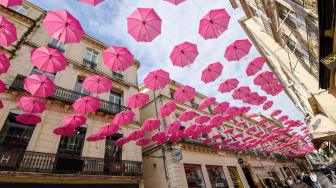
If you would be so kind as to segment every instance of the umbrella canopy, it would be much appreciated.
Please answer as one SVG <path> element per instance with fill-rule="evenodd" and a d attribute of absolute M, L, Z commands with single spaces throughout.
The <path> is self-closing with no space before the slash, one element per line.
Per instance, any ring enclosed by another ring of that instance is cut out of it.
<path fill-rule="evenodd" d="M 0 100 L 0 108 L 1 110 L 4 106 L 3 102 L 4 101 Z"/>
<path fill-rule="evenodd" d="M 257 75 L 254 79 L 254 84 L 257 85 L 261 86 L 267 84 L 269 84 L 275 81 L 276 81 L 276 79 L 273 73 L 269 71 L 264 71 L 266 72 L 263 72 Z"/>
<path fill-rule="evenodd" d="M 245 39 L 243 40 L 237 40 L 233 43 L 227 47 L 224 57 L 229 61 L 238 61 L 242 58 L 246 56 L 249 52 L 252 46 L 252 44 L 248 41 L 250 40 Z"/>
<path fill-rule="evenodd" d="M 140 146 L 144 146 L 150 144 L 151 143 L 151 139 L 146 138 L 142 138 L 142 139 L 136 141 L 136 145 Z"/>
<path fill-rule="evenodd" d="M 95 6 L 103 2 L 105 0 L 79 0 L 77 1 L 82 2 Z"/>
<path fill-rule="evenodd" d="M 159 119 L 149 119 L 145 120 L 142 126 L 142 129 L 145 131 L 150 132 L 155 130 L 158 129 L 161 123 Z"/>
<path fill-rule="evenodd" d="M 159 115 L 163 118 L 167 117 L 168 116 L 173 112 L 175 111 L 176 107 L 176 103 L 172 101 L 169 101 L 167 102 L 161 106 L 159 113 Z"/>
<path fill-rule="evenodd" d="M 8 70 L 10 66 L 10 63 L 7 57 L 6 58 L 6 54 L 2 52 L 0 52 L 0 73 L 7 73 Z"/>
<path fill-rule="evenodd" d="M 34 96 L 41 97 L 45 98 L 51 96 L 55 93 L 56 89 L 56 87 L 52 80 L 48 77 L 43 75 L 36 75 L 35 74 L 28 76 L 24 81 L 24 89 Z"/>
<path fill-rule="evenodd" d="M 202 71 L 202 75 L 201 80 L 205 83 L 213 82 L 214 81 L 222 74 L 223 66 L 221 63 L 217 62 L 215 63 L 211 63 L 213 64 L 208 65 L 208 67 Z"/>
<path fill-rule="evenodd" d="M 90 76 L 86 77 L 86 78 L 83 82 L 83 86 L 86 91 L 99 94 L 100 93 L 104 93 L 110 91 L 112 87 L 112 81 L 109 79 L 103 76 L 97 75 L 93 76 Z"/>
<path fill-rule="evenodd" d="M 128 138 L 129 137 L 122 137 L 120 138 L 115 142 L 116 146 L 120 147 L 126 144 L 130 141 Z"/>
<path fill-rule="evenodd" d="M 152 8 L 137 8 L 132 14 L 127 17 L 127 22 L 128 32 L 136 41 L 141 42 L 150 42 L 158 36 L 161 32 L 161 30 L 162 20 Z"/>
<path fill-rule="evenodd" d="M 263 106 L 263 110 L 267 110 L 271 108 L 273 105 L 273 101 L 267 101 Z"/>
<path fill-rule="evenodd" d="M 282 110 L 278 109 L 274 110 L 271 114 L 271 116 L 277 116 L 281 114 L 282 112 Z"/>
<path fill-rule="evenodd" d="M 125 111 L 123 111 L 119 113 L 114 117 L 113 122 L 115 124 L 119 126 L 123 125 L 127 125 L 128 124 L 132 121 L 135 116 L 135 113 L 133 111 L 129 110 Z"/>
<path fill-rule="evenodd" d="M 215 116 L 210 120 L 210 124 L 214 126 L 221 126 L 223 124 L 224 120 L 222 116 L 221 115 L 217 115 Z"/>
<path fill-rule="evenodd" d="M 117 133 L 119 129 L 119 126 L 115 124 L 111 123 L 110 124 L 106 124 L 102 127 L 99 129 L 98 134 L 101 136 L 106 137 L 111 136 Z"/>
<path fill-rule="evenodd" d="M 87 119 L 86 118 L 84 115 L 80 114 L 71 114 L 73 115 L 68 115 L 64 116 L 62 121 L 61 124 L 62 127 L 68 127 L 74 129 L 80 127 L 85 124 Z"/>
<path fill-rule="evenodd" d="M 175 5 L 177 5 L 185 1 L 186 0 L 163 0 L 169 2 Z"/>
<path fill-rule="evenodd" d="M 195 122 L 199 124 L 203 124 L 207 122 L 211 119 L 210 117 L 205 115 L 200 115 L 202 116 L 199 116 L 195 118 Z"/>
<path fill-rule="evenodd" d="M 43 22 L 44 26 L 48 32 L 49 36 L 66 44 L 71 43 L 79 43 L 80 41 L 84 36 L 84 32 L 82 27 L 79 21 L 67 11 L 65 10 L 55 10 L 53 11 L 48 11 L 48 12 Z"/>
<path fill-rule="evenodd" d="M 199 33 L 204 39 L 211 39 L 219 37 L 223 32 L 227 30 L 230 19 L 230 15 L 227 13 L 225 9 L 213 9 L 215 10 L 211 10 L 200 20 Z"/>
<path fill-rule="evenodd" d="M 162 131 L 160 131 L 156 133 L 152 136 L 152 141 L 157 142 L 160 144 L 164 143 L 167 139 L 166 133 Z"/>
<path fill-rule="evenodd" d="M 237 79 L 233 78 L 234 79 L 229 79 L 221 83 L 218 89 L 219 92 L 223 93 L 230 92 L 234 89 L 237 88 L 238 84 L 239 86 L 239 81 Z"/>
<path fill-rule="evenodd" d="M 144 93 L 139 93 L 135 94 L 129 98 L 128 97 L 127 103 L 126 101 L 128 107 L 133 108 L 139 108 L 145 105 L 149 100 L 149 95 L 148 95 Z"/>
<path fill-rule="evenodd" d="M 128 137 L 129 140 L 136 140 L 140 139 L 144 137 L 145 133 L 143 129 L 137 129 L 129 133 L 127 137 Z"/>
<path fill-rule="evenodd" d="M 166 131 L 168 134 L 178 134 L 178 130 L 179 131 L 181 126 L 182 126 L 181 122 L 177 121 L 173 121 L 172 123 L 168 124 Z"/>
<path fill-rule="evenodd" d="M 127 48 L 123 47 L 116 46 L 112 46 L 102 52 L 103 59 L 104 63 L 110 70 L 115 71 L 124 71 L 129 68 L 133 64 L 134 60 L 134 56 L 133 55 Z"/>
<path fill-rule="evenodd" d="M 252 126 L 245 129 L 246 134 L 247 133 L 253 132 L 257 130 L 255 126 Z M 251 138 L 251 137 L 250 136 L 250 138 Z"/>
<path fill-rule="evenodd" d="M 183 122 L 186 122 L 191 120 L 197 116 L 197 113 L 193 111 L 186 111 L 184 112 L 179 115 L 179 120 Z"/>
<path fill-rule="evenodd" d="M 6 85 L 1 79 L 0 81 L 0 93 L 3 93 L 6 89 Z"/>
<path fill-rule="evenodd" d="M 208 98 L 207 98 L 202 101 L 201 102 L 199 106 L 200 111 L 201 110 L 205 110 L 204 109 L 209 107 L 215 103 L 216 99 L 215 97 L 210 97 Z"/>
<path fill-rule="evenodd" d="M 59 127 L 55 129 L 54 128 L 53 133 L 56 135 L 69 136 L 74 134 L 75 133 L 75 129 L 67 127 Z"/>
<path fill-rule="evenodd" d="M 2 16 L 0 16 L 0 29 L 1 27 L 0 34 L 0 46 L 7 46 L 15 42 L 17 39 L 16 27 L 4 17 Z"/>
<path fill-rule="evenodd" d="M 184 67 L 188 65 L 193 64 L 197 56 L 198 56 L 198 52 L 197 45 L 189 42 L 184 42 L 180 44 L 176 46 L 175 46 L 170 55 L 170 59 L 175 66 Z"/>
<path fill-rule="evenodd" d="M 237 125 L 238 127 L 246 125 L 246 122 L 244 121 L 240 121 L 236 123 L 236 127 Z"/>
<path fill-rule="evenodd" d="M 240 114 L 240 108 L 235 106 L 232 106 L 228 108 L 226 112 L 227 114 L 232 116 L 233 117 L 234 117 Z"/>
<path fill-rule="evenodd" d="M 205 138 L 207 139 L 203 140 L 203 144 L 205 144 L 206 145 L 211 143 L 212 141 L 212 139 L 210 138 Z"/>
<path fill-rule="evenodd" d="M 44 101 L 41 100 L 33 97 L 21 97 L 18 102 L 19 106 L 21 110 L 30 113 L 41 113 L 46 109 Z"/>
<path fill-rule="evenodd" d="M 74 102 L 72 106 L 74 110 L 76 113 L 87 114 L 92 112 L 96 112 L 100 105 L 100 102 L 98 98 L 89 96 L 85 96 L 87 97 L 82 97 L 78 99 Z"/>
<path fill-rule="evenodd" d="M 5 7 L 10 7 L 15 6 L 22 5 L 22 0 L 0 0 L 0 5 L 4 6 Z"/>
<path fill-rule="evenodd" d="M 22 123 L 22 124 L 31 125 L 35 125 L 41 122 L 41 118 L 39 116 L 32 114 L 28 113 L 24 113 L 24 114 L 17 115 L 16 117 L 16 121 Z"/>
<path fill-rule="evenodd" d="M 93 134 L 89 136 L 85 139 L 90 142 L 94 142 L 99 141 L 105 139 L 105 137 L 100 135 L 101 134 Z"/>
<path fill-rule="evenodd" d="M 31 51 L 31 55 L 30 59 L 33 65 L 34 65 L 40 70 L 51 73 L 56 73 L 60 71 L 65 69 L 67 65 L 67 61 L 63 54 L 59 51 L 59 50 L 47 47 L 40 47 Z"/>
<path fill-rule="evenodd" d="M 259 72 L 262 68 L 266 61 L 265 58 L 261 57 L 259 57 L 255 58 L 252 62 L 251 61 L 248 65 L 245 72 L 246 72 L 247 76 L 251 76 L 254 75 Z"/>
<path fill-rule="evenodd" d="M 224 131 L 225 134 L 232 134 L 234 130 L 233 128 L 226 128 Z"/>
<path fill-rule="evenodd" d="M 251 91 L 251 89 L 247 86 L 243 86 L 241 87 L 240 87 L 234 90 L 233 94 L 232 95 L 233 98 L 239 100 L 240 100 L 248 96 L 248 95 Z"/>
<path fill-rule="evenodd" d="M 145 78 L 144 80 L 144 84 L 146 88 L 153 90 L 153 91 L 165 88 L 168 83 L 170 82 L 169 73 L 161 69 L 158 70 L 154 71 L 153 71 L 149 73 L 148 74 Z"/>
<path fill-rule="evenodd" d="M 196 95 L 195 88 L 194 88 L 190 86 L 183 86 L 179 88 L 175 91 L 174 95 L 174 99 L 179 102 L 181 103 L 185 103 L 191 101 L 195 96 Z"/>
<path fill-rule="evenodd" d="M 284 115 L 279 118 L 278 119 L 279 122 L 283 122 L 287 120 L 288 120 L 289 116 L 285 115 Z"/>
<path fill-rule="evenodd" d="M 229 108 L 230 104 L 231 103 L 226 102 L 222 102 L 218 104 L 214 109 L 214 113 L 217 115 L 225 113 Z"/>

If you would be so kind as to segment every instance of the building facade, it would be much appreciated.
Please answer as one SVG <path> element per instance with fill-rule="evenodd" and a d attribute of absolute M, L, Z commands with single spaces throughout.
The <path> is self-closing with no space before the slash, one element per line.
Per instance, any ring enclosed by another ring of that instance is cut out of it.
<path fill-rule="evenodd" d="M 335 83 L 335 71 L 329 69 L 321 60 L 333 53 L 334 39 L 334 25 L 333 20 L 334 13 L 326 8 L 334 6 L 333 1 L 299 0 L 237 0 L 236 2 L 245 13 L 245 17 L 240 20 L 241 25 L 258 50 L 267 60 L 268 65 L 277 76 L 282 83 L 287 94 L 305 116 L 305 120 L 309 126 L 312 139 L 316 143 L 326 140 L 334 140 L 336 131 L 336 111 L 334 110 L 336 106 Z"/>
<path fill-rule="evenodd" d="M 258 121 L 266 117 L 259 115 L 253 118 L 248 118 L 245 116 L 240 116 L 215 128 L 210 132 L 194 139 L 190 138 L 186 138 L 176 142 L 168 142 L 162 145 L 153 144 L 148 146 L 143 147 L 143 164 L 145 187 L 150 188 L 162 187 L 177 188 L 198 187 L 202 188 L 207 187 L 234 187 L 241 188 L 261 186 L 261 184 L 267 185 L 272 187 L 281 186 L 286 178 L 290 177 L 295 177 L 305 171 L 309 171 L 307 164 L 304 159 L 296 159 L 287 157 L 278 152 L 271 154 L 265 154 L 261 152 L 264 146 L 260 146 L 254 149 L 250 149 L 232 152 L 221 148 L 221 144 L 225 138 L 233 138 L 231 135 L 223 133 L 226 128 L 233 128 L 232 136 L 240 132 L 244 136 L 235 140 L 240 141 L 249 136 L 253 139 L 261 138 L 245 131 L 248 127 L 256 126 L 256 132 L 270 133 L 270 130 L 265 128 L 269 122 L 280 127 L 282 126 L 273 119 L 268 119 L 268 122 L 264 126 L 258 125 Z M 165 102 L 173 101 L 173 92 L 182 85 L 172 80 L 166 88 L 154 93 L 144 87 L 140 87 L 140 91 L 151 96 L 151 101 L 140 110 L 142 122 L 149 118 L 154 118 L 158 117 L 156 113 Z M 174 113 L 165 118 L 161 118 L 161 131 L 166 129 L 168 124 L 177 120 L 181 113 L 190 110 L 194 111 L 199 115 L 213 116 L 213 107 L 203 110 L 199 110 L 198 106 L 202 100 L 208 98 L 198 92 L 195 98 L 189 103 L 182 104 L 177 102 L 177 107 Z M 215 143 L 209 143 L 205 144 L 204 140 L 211 138 L 219 134 L 224 135 Z M 247 123 L 242 126 L 235 126 L 238 121 L 244 121 Z M 182 123 L 182 130 L 194 122 L 187 123 Z"/>
<path fill-rule="evenodd" d="M 109 184 L 105 187 L 143 187 L 142 168 L 142 159 L 141 148 L 134 143 L 127 144 L 121 148 L 116 147 L 115 141 L 122 136 L 139 127 L 140 115 L 139 111 L 135 110 L 136 116 L 133 122 L 128 126 L 123 126 L 118 133 L 98 142 L 89 142 L 85 139 L 90 135 L 96 133 L 100 127 L 111 122 L 116 114 L 127 109 L 124 105 L 125 100 L 137 92 L 137 71 L 140 66 L 139 62 L 134 62 L 133 66 L 123 72 L 111 72 L 107 67 L 103 66 L 102 58 L 100 53 L 109 46 L 87 35 L 77 44 L 71 44 L 65 45 L 58 41 L 50 38 L 44 28 L 42 22 L 46 14 L 44 10 L 24 0 L 23 6 L 10 8 L 0 7 L 0 15 L 5 17 L 17 27 L 18 39 L 14 44 L 7 47 L 1 47 L 0 51 L 4 52 L 11 61 L 11 66 L 7 74 L 1 76 L 1 80 L 7 85 L 7 90 L 0 95 L 5 107 L 0 110 L 0 183 L 10 183 L 16 187 L 23 183 L 28 184 L 61 184 L 63 188 L 68 184 L 94 184 L 98 187 Z M 113 89 L 108 93 L 98 95 L 101 104 L 97 112 L 88 115 L 86 125 L 77 129 L 75 134 L 71 136 L 56 136 L 52 131 L 59 126 L 64 115 L 74 114 L 71 104 L 80 97 L 90 95 L 83 89 L 82 82 L 88 75 L 103 75 L 113 81 Z M 15 117 L 23 112 L 18 109 L 17 101 L 21 96 L 29 95 L 24 91 L 23 84 L 24 78 L 32 74 L 44 74 L 54 81 L 57 87 L 54 95 L 46 99 L 47 110 L 41 116 L 42 122 L 33 127 L 17 122 Z M 68 65 L 66 69 L 56 74 L 50 74 L 37 70 L 30 62 L 30 52 L 34 49 L 42 46 L 46 46 L 60 50 L 67 57 Z"/>

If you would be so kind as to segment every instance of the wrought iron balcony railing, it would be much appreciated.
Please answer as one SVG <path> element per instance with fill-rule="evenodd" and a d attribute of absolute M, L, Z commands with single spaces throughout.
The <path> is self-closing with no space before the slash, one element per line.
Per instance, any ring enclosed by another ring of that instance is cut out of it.
<path fill-rule="evenodd" d="M 91 67 L 89 68 L 95 69 L 97 67 L 97 63 L 86 59 L 84 57 L 83 61 L 83 65 L 86 66 Z"/>
<path fill-rule="evenodd" d="M 68 103 L 72 104 L 73 103 L 79 98 L 87 95 L 80 93 L 71 90 L 56 86 L 56 91 L 53 96 L 52 96 L 48 98 L 59 100 Z M 99 111 L 109 114 L 113 114 L 114 115 L 122 111 L 128 110 L 128 108 L 122 105 L 100 99 L 100 106 L 98 110 Z M 24 91 L 23 82 L 24 82 L 25 76 L 19 75 L 18 74 L 10 88 L 21 91 Z"/>
<path fill-rule="evenodd" d="M 73 174 L 80 175 L 115 176 L 142 176 L 142 161 L 116 161 L 106 160 L 99 158 L 93 158 L 83 157 L 77 160 L 79 165 L 75 165 L 73 169 L 67 165 L 67 168 L 60 168 L 59 161 L 63 157 L 56 154 L 46 153 L 27 151 L 14 151 L 8 150 L 6 151 L 0 151 L 0 158 L 2 159 L 0 163 L 0 171 L 30 172 L 53 174 Z"/>
<path fill-rule="evenodd" d="M 65 49 L 61 47 L 56 45 L 53 43 L 48 43 L 48 47 L 53 48 L 58 50 L 62 53 L 66 52 L 65 51 Z"/>

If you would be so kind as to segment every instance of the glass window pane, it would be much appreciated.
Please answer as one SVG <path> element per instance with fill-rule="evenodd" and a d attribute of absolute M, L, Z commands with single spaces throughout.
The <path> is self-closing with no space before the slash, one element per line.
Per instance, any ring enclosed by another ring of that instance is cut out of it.
<path fill-rule="evenodd" d="M 213 166 L 207 165 L 206 168 L 208 173 L 212 188 L 228 188 L 229 186 L 223 170 L 223 167 L 221 166 Z"/>
<path fill-rule="evenodd" d="M 200 165 L 186 164 L 184 164 L 184 167 L 187 179 L 188 187 L 191 188 L 206 188 L 206 187 L 203 176 L 202 172 L 201 167 Z"/>
<path fill-rule="evenodd" d="M 244 187 L 241 180 L 238 172 L 237 167 L 229 166 L 228 168 L 231 179 L 234 186 L 234 188 L 244 188 Z"/>

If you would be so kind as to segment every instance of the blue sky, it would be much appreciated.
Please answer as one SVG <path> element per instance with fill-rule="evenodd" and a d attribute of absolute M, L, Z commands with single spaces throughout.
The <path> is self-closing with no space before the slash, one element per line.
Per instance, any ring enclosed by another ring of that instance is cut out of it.
<path fill-rule="evenodd" d="M 53 10 L 66 9 L 79 19 L 86 33 L 110 45 L 118 45 L 128 47 L 130 50 L 141 63 L 141 67 L 138 74 L 140 83 L 149 71 L 161 68 L 171 73 L 171 78 L 183 84 L 190 85 L 196 88 L 196 90 L 208 96 L 215 96 L 219 102 L 227 101 L 234 105 L 241 106 L 245 105 L 243 102 L 232 99 L 231 94 L 222 94 L 217 91 L 218 86 L 220 82 L 229 78 L 237 78 L 240 82 L 240 86 L 250 86 L 252 90 L 274 101 L 273 107 L 267 111 L 262 111 L 262 106 L 258 107 L 253 106 L 253 112 L 261 112 L 266 115 L 271 113 L 275 109 L 280 108 L 288 115 L 293 119 L 303 119 L 303 115 L 299 112 L 291 101 L 284 92 L 275 97 L 266 94 L 258 87 L 253 84 L 253 77 L 246 77 L 245 68 L 250 61 L 259 56 L 257 50 L 253 47 L 249 55 L 238 62 L 229 62 L 225 60 L 224 53 L 227 46 L 238 39 L 246 39 L 247 37 L 237 21 L 244 14 L 239 10 L 233 10 L 228 0 L 211 0 L 211 4 L 208 0 L 187 0 L 178 6 L 175 6 L 162 0 L 107 0 L 96 7 L 91 6 L 72 0 L 31 0 L 29 1 L 47 10 Z M 127 27 L 126 18 L 134 11 L 136 7 L 153 8 L 163 20 L 162 27 L 162 34 L 150 43 L 137 43 L 127 32 Z M 198 33 L 199 21 L 210 9 L 225 8 L 231 16 L 231 20 L 229 25 L 229 29 L 217 39 L 213 40 L 204 40 Z M 175 45 L 186 41 L 198 44 L 199 54 L 194 64 L 184 68 L 174 67 L 169 59 L 169 55 Z M 207 65 L 219 61 L 224 65 L 223 75 L 217 81 L 209 84 L 205 84 L 200 80 L 201 76 L 201 72 Z M 263 70 L 269 70 L 266 64 Z"/>

